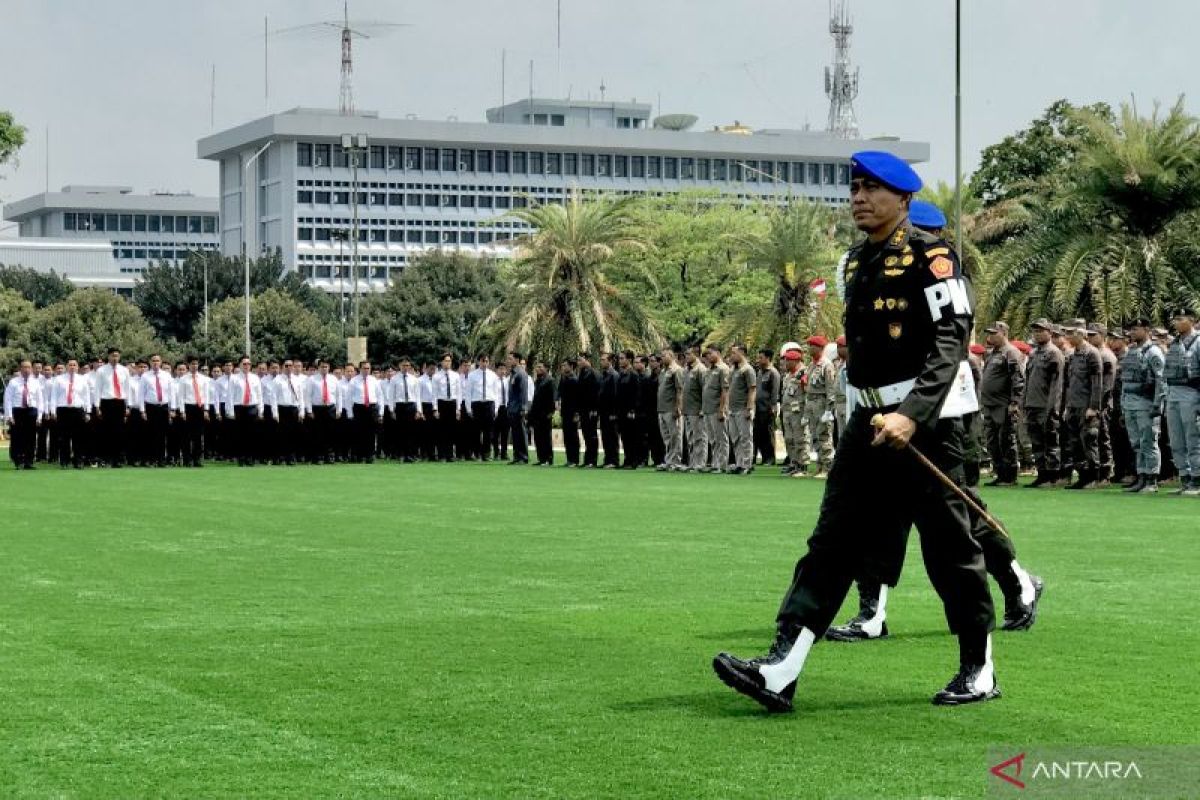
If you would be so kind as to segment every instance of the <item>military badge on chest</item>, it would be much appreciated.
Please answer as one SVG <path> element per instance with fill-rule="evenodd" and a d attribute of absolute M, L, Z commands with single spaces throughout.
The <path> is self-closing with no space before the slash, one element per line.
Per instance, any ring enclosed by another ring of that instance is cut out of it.
<path fill-rule="evenodd" d="M 902 328 L 902 324 L 898 322 L 889 323 L 888 330 L 889 334 L 892 339 L 899 339 L 902 335 L 903 330 Z"/>

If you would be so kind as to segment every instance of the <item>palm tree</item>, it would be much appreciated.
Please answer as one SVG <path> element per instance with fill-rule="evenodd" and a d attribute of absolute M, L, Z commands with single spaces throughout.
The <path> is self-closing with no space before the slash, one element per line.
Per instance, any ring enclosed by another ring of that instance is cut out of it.
<path fill-rule="evenodd" d="M 1181 98 L 1164 116 L 1157 107 L 1149 118 L 1140 117 L 1133 105 L 1123 105 L 1119 120 L 1112 122 L 1089 111 L 1077 114 L 1090 133 L 1071 171 L 1049 184 L 1036 187 L 1022 198 L 1031 220 L 1024 232 L 1009 240 L 993 255 L 992 311 L 1007 314 L 1010 323 L 1021 324 L 1041 315 L 1056 318 L 1082 316 L 1112 325 L 1143 315 L 1162 320 L 1167 305 L 1178 302 L 1194 304 L 1200 299 L 1200 274 L 1195 265 L 1200 243 L 1196 233 L 1200 214 L 1200 121 L 1184 112 Z"/>
<path fill-rule="evenodd" d="M 531 226 L 532 231 L 515 239 L 517 254 L 510 276 L 511 286 L 504 299 L 480 325 L 480 337 L 494 345 L 533 354 L 553 362 L 585 350 L 610 351 L 619 348 L 652 349 L 663 343 L 650 311 L 623 288 L 616 286 L 606 275 L 605 267 L 622 251 L 647 249 L 647 238 L 634 213 L 635 196 L 584 198 L 577 188 L 561 203 L 538 204 L 511 212 L 510 217 Z M 653 277 L 646 268 L 641 275 L 649 289 L 653 284 Z"/>
<path fill-rule="evenodd" d="M 779 342 L 796 338 L 805 333 L 818 332 L 833 336 L 840 329 L 842 312 L 841 300 L 833 290 L 833 273 L 839 256 L 834 237 L 836 222 L 833 212 L 825 206 L 804 200 L 797 200 L 785 206 L 765 208 L 766 224 L 760 228 L 731 233 L 729 237 L 744 257 L 746 268 L 764 273 L 774 287 L 770 303 L 744 303 L 720 323 L 709 337 L 714 341 L 740 340 L 752 346 L 777 346 Z M 817 280 L 825 280 L 827 292 L 815 297 L 810 287 Z"/>

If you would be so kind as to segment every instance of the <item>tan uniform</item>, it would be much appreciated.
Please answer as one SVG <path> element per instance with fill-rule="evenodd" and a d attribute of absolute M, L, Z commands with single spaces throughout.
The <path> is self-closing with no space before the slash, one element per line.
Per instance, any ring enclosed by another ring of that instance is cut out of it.
<path fill-rule="evenodd" d="M 729 438 L 737 469 L 750 470 L 754 464 L 753 435 L 754 401 L 756 393 L 757 376 L 753 368 L 748 362 L 744 362 L 733 370 L 730 379 L 727 426 Z"/>
<path fill-rule="evenodd" d="M 806 397 L 803 384 L 806 370 L 801 366 L 794 374 L 785 370 L 782 377 L 781 412 L 787 464 L 799 467 L 803 471 L 807 467 L 809 447 L 805 414 Z"/>
<path fill-rule="evenodd" d="M 703 394 L 708 368 L 698 359 L 694 365 L 689 366 L 684 373 L 684 433 L 687 450 L 686 462 L 689 469 L 699 470 L 707 466 L 708 460 L 708 437 L 703 415 Z"/>
<path fill-rule="evenodd" d="M 823 359 L 810 367 L 808 371 L 807 399 L 805 414 L 811 439 L 818 456 L 818 472 L 826 472 L 831 464 L 833 454 L 832 433 L 833 429 L 836 386 L 836 372 L 833 364 Z"/>
<path fill-rule="evenodd" d="M 727 434 L 725 420 L 721 418 L 720 402 L 722 393 L 729 390 L 731 370 L 723 361 L 709 368 L 704 381 L 702 408 L 710 450 L 710 469 L 724 471 L 728 470 L 729 448 L 729 439 Z"/>

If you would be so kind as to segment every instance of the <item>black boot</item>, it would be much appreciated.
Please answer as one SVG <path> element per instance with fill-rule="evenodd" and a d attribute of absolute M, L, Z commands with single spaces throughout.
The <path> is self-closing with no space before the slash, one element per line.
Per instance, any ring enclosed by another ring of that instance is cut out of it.
<path fill-rule="evenodd" d="M 1044 581 L 1036 575 L 1029 574 L 1029 577 L 1034 587 L 1034 595 L 1032 601 L 1028 604 L 1022 603 L 1019 590 L 1012 598 L 1006 595 L 1005 600 L 1006 609 L 1002 626 L 1002 630 L 1009 631 L 1018 631 L 1030 629 L 1036 620 L 1039 601 L 1044 589 Z"/>
<path fill-rule="evenodd" d="M 1001 696 L 995 677 L 991 654 L 990 634 L 984 633 L 982 635 L 966 634 L 959 634 L 960 662 L 959 670 L 943 690 L 939 691 L 932 699 L 934 705 L 960 705 L 989 700 Z"/>
<path fill-rule="evenodd" d="M 1038 470 L 1038 475 L 1032 483 L 1028 484 L 1026 488 L 1038 488 L 1045 485 L 1053 484 L 1056 478 L 1054 471 L 1046 469 Z"/>
<path fill-rule="evenodd" d="M 889 635 L 886 623 L 886 587 L 879 584 L 860 581 L 858 586 L 860 609 L 857 615 L 842 625 L 832 626 L 826 631 L 825 638 L 834 641 L 855 641 L 885 638 Z"/>
<path fill-rule="evenodd" d="M 1138 493 L 1146 484 L 1146 476 L 1139 474 L 1134 482 L 1123 489 L 1124 492 L 1131 493 Z"/>
<path fill-rule="evenodd" d="M 1082 490 L 1092 487 L 1096 479 L 1097 471 L 1093 469 L 1080 469 L 1079 476 L 1076 482 L 1066 488 L 1076 490 Z"/>
<path fill-rule="evenodd" d="M 772 712 L 789 712 L 793 710 L 793 700 L 796 682 L 814 640 L 812 632 L 806 628 L 791 626 L 780 626 L 773 644 L 768 654 L 747 660 L 722 652 L 713 659 L 713 668 L 720 680 L 734 690 L 756 701 Z"/>

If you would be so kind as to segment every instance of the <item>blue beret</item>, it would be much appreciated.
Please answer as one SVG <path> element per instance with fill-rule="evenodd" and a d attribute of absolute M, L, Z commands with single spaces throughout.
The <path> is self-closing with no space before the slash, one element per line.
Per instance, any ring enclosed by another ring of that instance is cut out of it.
<path fill-rule="evenodd" d="M 902 159 L 890 153 L 882 151 L 861 151 L 851 155 L 851 164 L 852 174 L 871 177 L 900 193 L 914 193 L 920 190 L 923 184 L 920 178 L 910 165 Z"/>
<path fill-rule="evenodd" d="M 928 230 L 935 230 L 945 228 L 947 224 L 947 219 L 942 210 L 932 203 L 914 198 L 910 204 L 909 217 L 912 225 Z"/>

